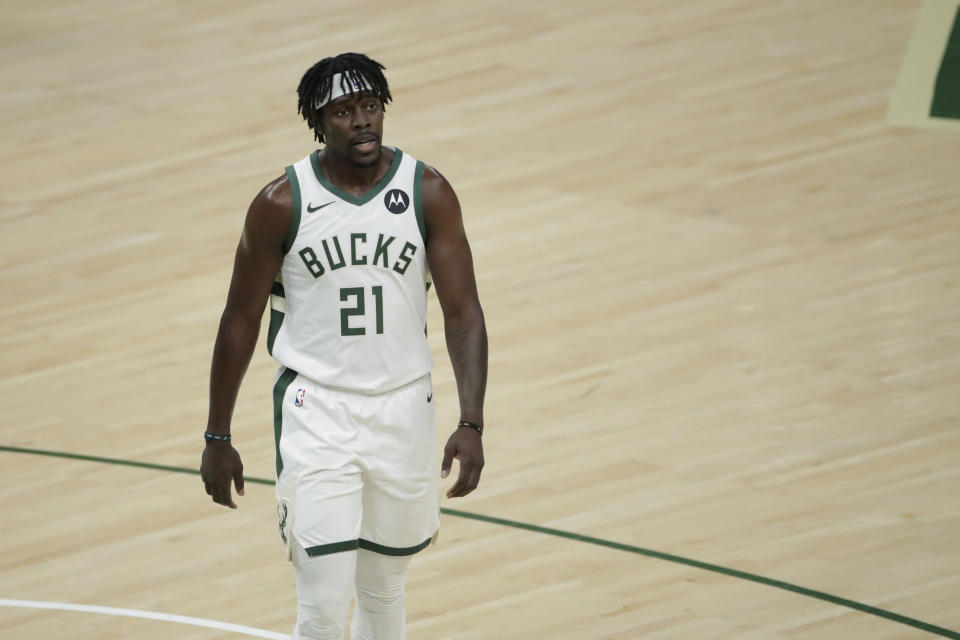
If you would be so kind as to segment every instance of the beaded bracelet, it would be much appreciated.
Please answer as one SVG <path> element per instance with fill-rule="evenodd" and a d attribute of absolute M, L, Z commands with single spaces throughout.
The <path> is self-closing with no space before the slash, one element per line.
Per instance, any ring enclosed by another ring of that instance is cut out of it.
<path fill-rule="evenodd" d="M 458 427 L 466 427 L 471 428 L 475 430 L 482 436 L 483 432 L 483 428 L 481 425 L 471 422 L 462 420 L 458 423 Z"/>
<path fill-rule="evenodd" d="M 205 441 L 210 442 L 231 442 L 231 434 L 218 434 L 205 431 L 204 435 Z"/>

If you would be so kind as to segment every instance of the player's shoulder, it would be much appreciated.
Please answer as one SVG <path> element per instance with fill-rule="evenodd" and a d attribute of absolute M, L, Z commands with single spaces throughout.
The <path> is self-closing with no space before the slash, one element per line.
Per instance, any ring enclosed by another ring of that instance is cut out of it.
<path fill-rule="evenodd" d="M 434 166 L 424 162 L 424 168 L 423 175 L 424 185 L 428 182 L 434 182 L 449 183 L 444 175 Z"/>
<path fill-rule="evenodd" d="M 452 186 L 446 177 L 434 166 L 424 163 L 423 179 L 422 184 L 422 191 L 424 202 L 428 207 L 433 202 L 456 199 L 456 195 Z"/>
<path fill-rule="evenodd" d="M 460 227 L 462 214 L 459 200 L 452 186 L 445 176 L 433 166 L 424 165 L 421 195 L 423 205 L 424 219 L 428 236 L 432 236 L 443 229 Z"/>
<path fill-rule="evenodd" d="M 272 180 L 263 187 L 254 198 L 254 203 L 267 208 L 282 207 L 289 209 L 292 205 L 293 199 L 292 188 L 288 176 L 284 174 Z"/>
<path fill-rule="evenodd" d="M 413 162 L 418 165 L 423 165 L 422 180 L 424 186 L 435 186 L 441 184 L 449 184 L 443 174 L 435 167 L 419 158 L 414 156 L 398 147 L 385 147 L 385 150 L 389 149 L 395 153 L 399 153 L 407 161 Z"/>
<path fill-rule="evenodd" d="M 291 224 L 293 203 L 293 196 L 290 182 L 286 175 L 282 175 L 266 184 L 255 196 L 248 209 L 246 223 L 249 228 L 270 237 L 285 238 Z"/>

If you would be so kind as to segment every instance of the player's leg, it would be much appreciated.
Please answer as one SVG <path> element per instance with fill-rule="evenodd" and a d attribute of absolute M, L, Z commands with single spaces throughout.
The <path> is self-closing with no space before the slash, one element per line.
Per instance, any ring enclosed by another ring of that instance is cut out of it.
<path fill-rule="evenodd" d="M 296 640 L 341 640 L 354 590 L 356 559 L 361 524 L 363 483 L 362 469 L 351 445 L 357 433 L 336 394 L 298 376 L 284 393 L 279 449 L 282 466 L 277 485 L 281 535 L 287 545 L 294 567 L 297 587 L 298 617 L 293 636 Z"/>
<path fill-rule="evenodd" d="M 435 416 L 431 382 L 429 376 L 398 390 L 367 401 L 370 417 L 361 433 L 362 458 L 364 469 L 363 514 L 357 570 L 357 605 L 354 610 L 354 640 L 403 639 L 404 617 L 404 589 L 407 567 L 412 555 L 428 546 L 439 525 L 438 466 L 435 432 Z"/>
<path fill-rule="evenodd" d="M 298 542 L 293 543 L 293 560 L 297 590 L 297 622 L 291 640 L 342 640 L 352 596 L 357 564 L 357 550 L 352 550 L 311 557 Z"/>
<path fill-rule="evenodd" d="M 351 630 L 351 640 L 402 640 L 405 636 L 404 586 L 411 556 L 389 556 L 360 548 L 357 556 L 356 573 L 356 590 L 357 598 Z"/>
<path fill-rule="evenodd" d="M 297 588 L 298 616 L 293 640 L 342 640 L 355 582 L 358 540 L 362 513 L 362 481 L 359 469 L 350 465 L 341 469 L 315 470 L 300 476 L 293 508 L 292 537 L 293 559 Z"/>

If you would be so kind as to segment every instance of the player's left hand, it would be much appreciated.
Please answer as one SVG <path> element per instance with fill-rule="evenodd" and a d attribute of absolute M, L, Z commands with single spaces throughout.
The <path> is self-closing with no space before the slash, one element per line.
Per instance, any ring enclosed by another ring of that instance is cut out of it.
<path fill-rule="evenodd" d="M 449 438 L 444 449 L 444 454 L 441 466 L 441 478 L 446 478 L 449 474 L 454 458 L 460 461 L 459 475 L 453 486 L 447 491 L 446 496 L 450 498 L 466 496 L 478 486 L 481 472 L 484 465 L 483 449 L 481 435 L 473 429 L 464 427 L 458 427 Z"/>

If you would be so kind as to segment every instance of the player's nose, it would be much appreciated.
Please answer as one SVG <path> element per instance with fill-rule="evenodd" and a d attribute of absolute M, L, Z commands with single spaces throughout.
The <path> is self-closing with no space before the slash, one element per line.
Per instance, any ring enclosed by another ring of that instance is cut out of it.
<path fill-rule="evenodd" d="M 361 108 L 356 110 L 353 121 L 355 129 L 368 129 L 372 121 L 369 113 Z"/>

